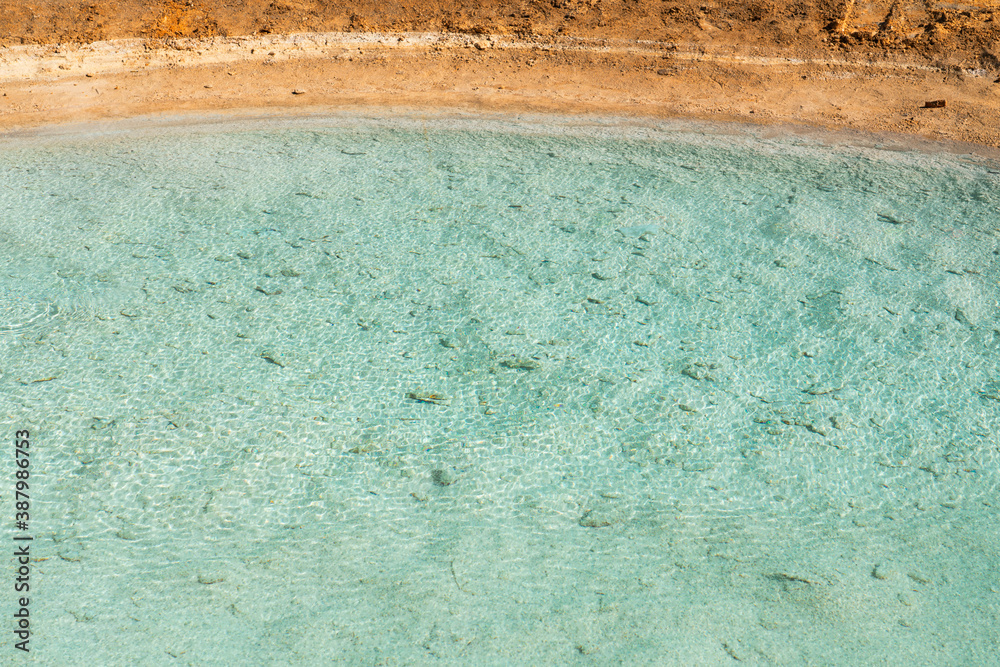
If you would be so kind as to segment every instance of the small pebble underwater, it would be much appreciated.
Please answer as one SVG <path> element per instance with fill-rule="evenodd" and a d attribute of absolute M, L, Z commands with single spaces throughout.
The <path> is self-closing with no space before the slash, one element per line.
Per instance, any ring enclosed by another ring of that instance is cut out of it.
<path fill-rule="evenodd" d="M 993 664 L 1000 651 L 1000 308 L 1000 169 L 986 157 L 825 144 L 817 139 L 610 122 L 334 117 L 286 124 L 0 141 L 0 402 L 6 434 L 31 430 L 32 658 L 46 665 L 509 664 Z M 16 636 L 8 630 L 2 651 L 14 656 Z M 5 599 L 11 630 L 17 597 Z"/>

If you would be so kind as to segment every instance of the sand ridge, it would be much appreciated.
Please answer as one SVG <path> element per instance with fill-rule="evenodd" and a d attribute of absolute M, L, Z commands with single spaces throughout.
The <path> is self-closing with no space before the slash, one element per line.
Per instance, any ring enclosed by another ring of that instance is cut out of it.
<path fill-rule="evenodd" d="M 567 37 L 523 39 L 507 35 L 444 33 L 305 33 L 237 37 L 129 39 L 84 44 L 22 45 L 0 50 L 0 128 L 8 129 L 69 121 L 114 118 L 179 111 L 214 111 L 252 108 L 315 111 L 376 106 L 441 107 L 465 110 L 597 113 L 660 118 L 681 117 L 761 123 L 800 123 L 813 126 L 915 134 L 930 138 L 1000 146 L 1000 94 L 991 72 L 983 69 L 945 69 L 924 63 L 893 60 L 865 62 L 831 57 L 804 58 L 768 55 L 727 45 L 710 49 L 691 43 L 594 39 Z M 944 109 L 924 109 L 925 101 L 946 99 Z"/>

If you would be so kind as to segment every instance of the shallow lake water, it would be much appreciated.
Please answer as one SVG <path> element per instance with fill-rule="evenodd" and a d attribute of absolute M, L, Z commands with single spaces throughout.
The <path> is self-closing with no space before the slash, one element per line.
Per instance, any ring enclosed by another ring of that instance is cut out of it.
<path fill-rule="evenodd" d="M 419 664 L 937 664 L 991 664 L 1000 649 L 1000 496 L 1000 167 L 975 155 L 856 145 L 735 128 L 590 119 L 448 118 L 399 115 L 184 126 L 0 139 L 0 415 L 11 440 L 17 428 L 31 430 L 32 660 L 50 665 Z M 16 655 L 10 631 L 1 650 Z"/>

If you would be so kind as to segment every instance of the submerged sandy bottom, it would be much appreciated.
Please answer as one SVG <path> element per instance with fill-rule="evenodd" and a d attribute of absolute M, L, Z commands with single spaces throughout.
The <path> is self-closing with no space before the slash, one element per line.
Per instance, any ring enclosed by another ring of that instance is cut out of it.
<path fill-rule="evenodd" d="M 165 655 L 199 664 L 269 663 L 482 664 L 717 664 L 735 659 L 758 664 L 985 663 L 998 647 L 994 573 L 1000 397 L 996 164 L 981 157 L 830 143 L 817 136 L 777 137 L 747 128 L 600 118 L 470 118 L 398 114 L 169 127 L 169 122 L 134 133 L 103 125 L 81 134 L 7 139 L 0 162 L 0 207 L 7 263 L 0 326 L 6 427 L 34 433 L 37 567 L 36 658 L 44 664 L 104 663 L 161 664 Z"/>

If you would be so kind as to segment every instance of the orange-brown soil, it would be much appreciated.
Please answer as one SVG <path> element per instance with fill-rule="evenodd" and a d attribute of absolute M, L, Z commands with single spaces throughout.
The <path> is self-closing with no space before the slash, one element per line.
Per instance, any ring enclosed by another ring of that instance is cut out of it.
<path fill-rule="evenodd" d="M 105 0 L 24 2 L 0 0 L 0 127 L 14 128 L 64 121 L 130 116 L 161 112 L 267 108 L 296 111 L 388 106 L 550 111 L 660 117 L 677 116 L 769 123 L 776 122 L 896 132 L 1000 147 L 1000 0 L 981 0 L 974 4 L 923 2 L 792 1 L 719 3 L 688 0 L 408 1 L 249 0 L 238 2 Z M 927 101 L 945 99 L 944 108 L 924 108 Z"/>

